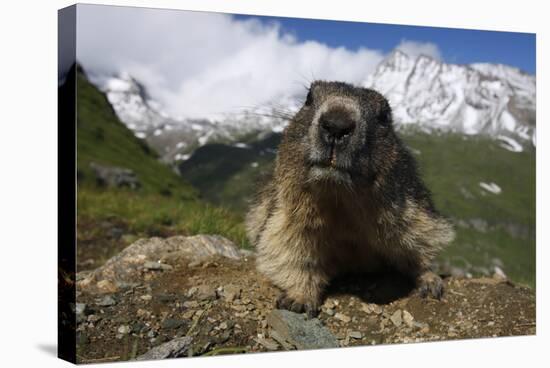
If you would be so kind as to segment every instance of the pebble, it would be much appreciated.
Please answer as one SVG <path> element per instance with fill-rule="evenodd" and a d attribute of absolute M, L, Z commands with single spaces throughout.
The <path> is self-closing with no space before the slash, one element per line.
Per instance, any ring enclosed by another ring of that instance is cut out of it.
<path fill-rule="evenodd" d="M 84 303 L 76 303 L 75 306 L 75 314 L 78 315 L 83 315 L 87 308 L 87 305 Z"/>
<path fill-rule="evenodd" d="M 96 285 L 98 289 L 102 292 L 107 293 L 113 293 L 117 291 L 117 288 L 115 284 L 108 280 L 104 279 L 105 280 L 98 281 Z"/>
<path fill-rule="evenodd" d="M 129 333 L 130 333 L 131 329 L 130 326 L 126 325 L 121 325 L 117 330 L 119 334 L 125 335 Z"/>
<path fill-rule="evenodd" d="M 413 327 L 413 324 L 414 318 L 412 315 L 412 314 L 405 310 L 403 310 L 402 317 L 404 323 L 409 327 Z"/>
<path fill-rule="evenodd" d="M 110 295 L 107 295 L 97 302 L 96 305 L 106 307 L 115 305 L 116 303 L 115 299 Z"/>
<path fill-rule="evenodd" d="M 197 299 L 202 300 L 200 301 L 207 300 L 215 300 L 217 297 L 216 289 L 207 285 L 202 285 L 198 287 L 197 292 Z"/>
<path fill-rule="evenodd" d="M 390 319 L 394 326 L 399 327 L 400 327 L 403 321 L 402 318 L 402 312 L 401 310 L 397 310 L 391 315 Z"/>
<path fill-rule="evenodd" d="M 350 331 L 348 334 L 349 337 L 352 338 L 357 339 L 361 339 L 362 337 L 362 336 L 361 332 L 357 331 Z"/>
<path fill-rule="evenodd" d="M 185 324 L 185 322 L 181 320 L 172 318 L 168 318 L 162 322 L 162 328 L 165 329 L 177 329 Z"/>
<path fill-rule="evenodd" d="M 348 316 L 341 313 L 336 313 L 334 316 L 334 318 L 341 321 L 345 323 L 349 323 L 351 320 L 352 319 Z"/>
<path fill-rule="evenodd" d="M 335 314 L 335 313 L 334 309 L 331 309 L 327 308 L 326 310 L 325 308 L 325 313 L 330 316 L 334 316 Z"/>
<path fill-rule="evenodd" d="M 172 270 L 173 268 L 172 266 L 165 264 L 159 263 L 161 262 L 146 261 L 144 264 L 144 268 L 148 270 Z"/>
<path fill-rule="evenodd" d="M 140 296 L 140 299 L 144 301 L 148 301 L 152 300 L 152 296 L 150 294 L 147 294 Z"/>
<path fill-rule="evenodd" d="M 223 294 L 224 299 L 229 302 L 233 302 L 236 299 L 240 298 L 241 294 L 241 288 L 231 284 L 229 285 L 224 286 L 222 296 Z"/>
<path fill-rule="evenodd" d="M 183 306 L 186 308 L 197 308 L 199 305 L 200 304 L 196 301 L 187 301 L 183 303 Z"/>
<path fill-rule="evenodd" d="M 91 323 L 94 323 L 100 321 L 102 319 L 101 316 L 95 315 L 96 314 L 92 314 L 88 316 L 87 321 Z"/>
<path fill-rule="evenodd" d="M 279 345 L 275 340 L 268 338 L 260 337 L 258 337 L 254 339 L 256 342 L 263 346 L 267 349 L 271 351 L 274 351 L 278 349 Z"/>

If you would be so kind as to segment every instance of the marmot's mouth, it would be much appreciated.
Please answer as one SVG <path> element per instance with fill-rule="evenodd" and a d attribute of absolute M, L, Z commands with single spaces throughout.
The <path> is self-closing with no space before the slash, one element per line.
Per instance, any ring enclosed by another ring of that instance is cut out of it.
<path fill-rule="evenodd" d="M 330 165 L 331 167 L 335 167 L 337 162 L 337 159 L 335 146 L 334 141 L 331 145 L 330 150 Z"/>

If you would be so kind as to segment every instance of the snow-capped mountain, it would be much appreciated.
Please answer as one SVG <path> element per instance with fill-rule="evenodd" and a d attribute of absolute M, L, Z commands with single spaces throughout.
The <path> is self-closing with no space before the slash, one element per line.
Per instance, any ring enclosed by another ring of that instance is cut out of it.
<path fill-rule="evenodd" d="M 536 90 L 535 77 L 522 72 L 518 69 L 504 65 L 488 64 L 457 65 L 444 63 L 423 55 L 416 58 L 412 58 L 400 51 L 394 51 L 378 66 L 374 73 L 368 76 L 362 85 L 379 91 L 388 98 L 393 109 L 394 117 L 397 124 L 417 124 L 424 128 L 448 130 L 471 134 L 488 134 L 506 141 L 515 138 L 534 141 L 535 130 Z"/>
<path fill-rule="evenodd" d="M 378 90 L 388 98 L 393 110 L 395 123 L 399 127 L 414 126 L 429 131 L 453 131 L 468 134 L 488 134 L 501 141 L 504 148 L 517 152 L 522 151 L 525 144 L 535 144 L 536 122 L 536 84 L 534 76 L 523 73 L 519 69 L 504 65 L 483 63 L 467 65 L 448 64 L 423 55 L 413 58 L 400 51 L 394 51 L 379 64 L 375 71 L 357 84 Z M 140 138 L 144 139 L 168 162 L 183 160 L 197 147 L 213 141 L 231 142 L 238 145 L 240 139 L 253 133 L 281 132 L 288 121 L 280 112 L 291 113 L 298 110 L 301 99 L 291 95 L 278 98 L 276 103 L 268 103 L 262 108 L 228 114 L 216 119 L 187 119 L 175 118 L 162 111 L 162 106 L 149 95 L 143 85 L 127 73 L 114 77 L 97 77 L 91 79 L 104 92 L 119 118 Z"/>
<path fill-rule="evenodd" d="M 151 98 L 142 84 L 126 72 L 117 76 L 107 77 L 92 75 L 90 79 L 95 84 L 105 93 L 119 119 L 139 138 L 144 139 L 156 150 L 164 161 L 169 162 L 183 160 L 189 158 L 189 153 L 197 147 L 213 141 L 232 142 L 237 145 L 240 138 L 253 133 L 261 135 L 270 132 L 281 132 L 286 125 L 287 120 L 281 111 L 297 111 L 296 99 L 289 96 L 284 98 L 277 104 L 267 104 L 263 107 L 224 115 L 215 119 L 193 119 L 175 118 L 170 116 L 162 110 L 161 104 Z"/>

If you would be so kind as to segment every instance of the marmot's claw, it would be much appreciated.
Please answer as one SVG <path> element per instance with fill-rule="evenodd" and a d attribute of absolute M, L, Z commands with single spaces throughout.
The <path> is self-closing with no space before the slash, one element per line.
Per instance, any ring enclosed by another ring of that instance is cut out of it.
<path fill-rule="evenodd" d="M 283 291 L 278 297 L 276 301 L 276 308 L 289 310 L 296 313 L 305 313 L 310 318 L 314 318 L 318 313 L 318 307 L 317 303 L 311 302 L 300 303 L 289 297 Z"/>
<path fill-rule="evenodd" d="M 426 272 L 418 278 L 418 292 L 421 297 L 424 298 L 431 296 L 436 299 L 440 300 L 442 298 L 444 289 L 442 280 L 439 276 L 432 272 Z"/>

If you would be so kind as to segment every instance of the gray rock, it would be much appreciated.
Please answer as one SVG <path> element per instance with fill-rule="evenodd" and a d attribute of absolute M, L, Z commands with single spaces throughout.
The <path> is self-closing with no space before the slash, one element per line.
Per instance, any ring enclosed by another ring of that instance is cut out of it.
<path fill-rule="evenodd" d="M 305 315 L 299 314 L 284 310 L 273 310 L 267 317 L 268 325 L 275 331 L 285 340 L 294 345 L 299 349 L 313 349 L 338 347 L 338 342 L 336 338 L 317 318 L 307 319 Z"/>
<path fill-rule="evenodd" d="M 414 318 L 411 313 L 407 312 L 409 311 L 404 310 L 402 313 L 402 318 L 404 323 L 409 327 L 413 327 Z"/>
<path fill-rule="evenodd" d="M 162 322 L 162 328 L 165 329 L 177 329 L 184 325 L 186 321 L 170 318 L 168 318 Z"/>
<path fill-rule="evenodd" d="M 205 300 L 214 300 L 217 298 L 217 294 L 215 288 L 211 286 L 206 285 L 202 285 L 197 288 L 196 297 L 197 299 L 202 301 Z"/>
<path fill-rule="evenodd" d="M 111 166 L 104 166 L 91 162 L 90 166 L 96 177 L 96 181 L 98 185 L 102 186 L 119 188 L 124 187 L 132 189 L 137 189 L 142 185 L 133 171 L 129 169 Z"/>
<path fill-rule="evenodd" d="M 172 270 L 173 268 L 172 266 L 158 262 L 150 261 L 146 261 L 144 264 L 144 268 L 148 270 Z"/>
<path fill-rule="evenodd" d="M 402 311 L 400 310 L 398 310 L 394 312 L 390 317 L 391 322 L 397 327 L 400 327 L 403 321 L 402 318 Z"/>
<path fill-rule="evenodd" d="M 357 339 L 361 339 L 362 337 L 362 336 L 361 332 L 357 331 L 350 331 L 348 334 L 349 337 L 352 338 Z"/>
<path fill-rule="evenodd" d="M 117 329 L 118 333 L 123 335 L 128 334 L 132 331 L 131 330 L 130 326 L 126 325 L 122 325 Z"/>
<path fill-rule="evenodd" d="M 187 356 L 190 347 L 192 342 L 192 337 L 186 336 L 184 337 L 177 338 L 163 344 L 153 348 L 145 353 L 137 357 L 136 360 L 140 361 L 147 360 L 174 358 L 180 357 Z"/>
<path fill-rule="evenodd" d="M 241 288 L 237 286 L 231 284 L 229 285 L 228 285 L 223 288 L 223 292 L 222 294 L 225 300 L 229 302 L 233 302 L 236 299 L 240 298 L 241 292 Z"/>
<path fill-rule="evenodd" d="M 184 257 L 190 260 L 202 260 L 217 255 L 237 260 L 241 258 L 241 254 L 237 247 L 230 241 L 220 236 L 214 235 L 198 235 L 190 237 L 177 236 L 164 239 L 155 237 L 154 238 L 138 240 L 110 259 L 100 267 L 79 277 L 78 288 L 92 293 L 97 292 L 113 293 L 119 289 L 121 285 L 138 282 L 142 279 L 145 265 L 154 269 L 167 269 L 171 266 L 158 262 L 158 260 L 178 259 Z"/>
<path fill-rule="evenodd" d="M 105 296 L 96 303 L 96 305 L 104 307 L 111 306 L 115 305 L 116 303 L 115 299 L 110 295 L 106 295 L 108 296 Z"/>
<path fill-rule="evenodd" d="M 84 315 L 87 310 L 87 305 L 84 303 L 76 303 L 74 309 L 75 313 L 77 316 L 82 315 Z"/>
<path fill-rule="evenodd" d="M 348 316 L 341 313 L 336 313 L 334 316 L 334 318 L 341 321 L 345 323 L 349 323 L 351 320 L 352 319 Z"/>
<path fill-rule="evenodd" d="M 273 340 L 268 338 L 263 338 L 259 337 L 254 339 L 256 342 L 263 346 L 267 349 L 271 351 L 273 351 L 277 350 L 279 346 L 277 342 Z"/>
<path fill-rule="evenodd" d="M 269 334 L 271 338 L 280 344 L 283 348 L 284 349 L 288 351 L 289 350 L 293 350 L 296 348 L 295 347 L 283 338 L 277 331 L 273 330 L 271 330 Z"/>

